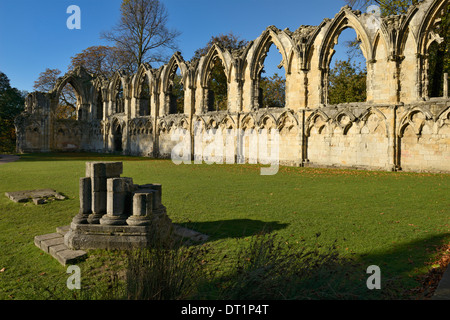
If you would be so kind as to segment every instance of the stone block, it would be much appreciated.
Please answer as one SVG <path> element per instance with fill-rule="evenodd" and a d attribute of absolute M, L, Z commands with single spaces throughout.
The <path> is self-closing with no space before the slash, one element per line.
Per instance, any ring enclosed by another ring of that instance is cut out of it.
<path fill-rule="evenodd" d="M 37 247 L 41 248 L 41 242 L 47 240 L 49 240 L 61 237 L 62 236 L 58 233 L 50 233 L 52 234 L 40 235 L 42 236 L 37 236 L 34 238 L 34 242 Z"/>
<path fill-rule="evenodd" d="M 139 192 L 145 192 L 145 190 L 150 190 L 154 191 L 153 200 L 153 209 L 155 210 L 159 208 L 162 204 L 162 185 L 160 184 L 145 184 L 147 185 L 143 185 L 139 186 Z"/>
<path fill-rule="evenodd" d="M 152 189 L 147 191 L 142 190 L 142 191 L 135 192 L 133 196 L 133 216 L 147 217 L 151 216 L 153 207 L 153 197 L 155 193 Z"/>
<path fill-rule="evenodd" d="M 60 235 L 59 236 L 59 237 L 47 240 L 45 240 L 41 241 L 40 247 L 44 252 L 49 253 L 50 253 L 50 247 L 56 246 L 59 245 L 64 244 L 64 237 Z"/>
<path fill-rule="evenodd" d="M 107 192 L 112 193 L 130 192 L 134 190 L 135 187 L 133 183 L 133 179 L 131 178 L 124 177 L 122 178 L 111 178 L 107 179 Z"/>
<path fill-rule="evenodd" d="M 92 212 L 96 214 L 104 214 L 106 213 L 107 205 L 107 194 L 106 190 L 101 192 L 92 192 Z"/>
<path fill-rule="evenodd" d="M 92 177 L 88 179 L 92 180 L 91 181 L 92 188 L 92 192 L 103 192 L 107 191 L 107 178 L 105 177 Z"/>
<path fill-rule="evenodd" d="M 91 178 L 80 178 L 79 194 L 80 202 L 80 208 L 79 213 L 84 215 L 92 213 L 92 193 L 91 182 Z"/>
<path fill-rule="evenodd" d="M 85 251 L 79 250 L 71 250 L 66 248 L 66 250 L 62 250 L 55 252 L 53 256 L 63 265 L 65 266 L 69 264 L 74 264 L 79 261 L 85 258 L 87 254 Z"/>
<path fill-rule="evenodd" d="M 86 162 L 86 177 L 99 177 L 110 178 L 119 177 L 123 172 L 123 166 L 122 162 Z"/>

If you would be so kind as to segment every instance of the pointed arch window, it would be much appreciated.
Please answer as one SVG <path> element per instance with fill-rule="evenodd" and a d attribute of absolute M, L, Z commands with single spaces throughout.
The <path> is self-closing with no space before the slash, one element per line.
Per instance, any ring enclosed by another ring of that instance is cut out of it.
<path fill-rule="evenodd" d="M 227 78 L 225 73 L 225 69 L 220 58 L 216 55 L 212 60 L 210 66 L 208 77 L 207 88 L 207 95 L 206 99 L 207 111 L 222 111 L 227 110 L 227 99 L 228 89 Z"/>
<path fill-rule="evenodd" d="M 116 110 L 114 111 L 117 113 L 123 113 L 125 112 L 124 99 L 124 92 L 122 82 L 120 79 L 117 82 L 116 86 L 115 105 Z"/>

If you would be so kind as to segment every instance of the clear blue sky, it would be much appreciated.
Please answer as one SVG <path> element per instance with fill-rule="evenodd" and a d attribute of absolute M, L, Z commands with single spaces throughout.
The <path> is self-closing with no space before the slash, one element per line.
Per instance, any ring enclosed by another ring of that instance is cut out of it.
<path fill-rule="evenodd" d="M 109 44 L 99 38 L 101 31 L 109 30 L 119 20 L 119 10 L 122 0 L 0 0 L 0 70 L 9 77 L 12 86 L 22 90 L 33 91 L 33 85 L 39 74 L 47 68 L 58 68 L 65 74 L 72 56 L 91 46 Z M 333 18 L 344 4 L 344 0 L 319 0 L 315 1 L 293 0 L 230 0 L 226 1 L 206 0 L 162 0 L 169 13 L 169 26 L 182 32 L 179 41 L 180 50 L 185 60 L 190 60 L 196 49 L 204 47 L 212 36 L 231 31 L 243 39 L 254 40 L 271 24 L 281 29 L 288 28 L 293 31 L 302 25 L 319 25 L 324 18 Z M 70 15 L 65 12 L 70 5 L 78 5 L 81 10 L 81 30 L 69 30 L 66 26 L 66 22 Z"/>

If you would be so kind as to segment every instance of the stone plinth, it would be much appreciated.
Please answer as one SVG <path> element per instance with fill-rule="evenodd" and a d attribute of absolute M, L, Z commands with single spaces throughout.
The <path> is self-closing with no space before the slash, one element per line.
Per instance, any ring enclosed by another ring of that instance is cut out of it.
<path fill-rule="evenodd" d="M 162 186 L 158 184 L 135 185 L 132 178 L 119 177 L 123 170 L 121 162 L 87 162 L 86 167 L 86 177 L 80 179 L 80 211 L 73 219 L 68 232 L 64 238 L 64 244 L 73 250 L 98 249 L 124 249 L 148 247 L 152 242 L 170 240 L 173 230 L 173 226 L 162 203 Z"/>

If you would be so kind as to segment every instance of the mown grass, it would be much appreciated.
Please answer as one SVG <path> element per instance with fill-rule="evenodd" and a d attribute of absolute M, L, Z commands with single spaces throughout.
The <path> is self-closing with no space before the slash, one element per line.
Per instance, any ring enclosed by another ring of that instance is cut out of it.
<path fill-rule="evenodd" d="M 90 154 L 32 154 L 23 156 L 20 161 L 0 166 L 0 194 L 11 191 L 45 188 L 52 188 L 66 195 L 69 199 L 38 206 L 14 203 L 0 195 L 0 271 L 0 299 L 72 299 L 74 294 L 66 288 L 67 270 L 35 246 L 33 240 L 35 236 L 55 232 L 56 227 L 67 225 L 78 211 L 78 181 L 85 173 L 85 162 L 93 160 L 124 161 L 124 177 L 133 177 L 135 184 L 158 183 L 163 184 L 163 202 L 172 221 L 209 235 L 206 267 L 214 271 L 215 280 L 204 287 L 206 293 L 197 295 L 203 298 L 218 297 L 214 291 L 241 262 L 241 253 L 252 241 L 254 235 L 264 230 L 273 234 L 295 250 L 303 250 L 308 247 L 324 247 L 335 246 L 340 257 L 357 262 L 358 267 L 351 269 L 357 279 L 367 279 L 366 268 L 372 264 L 381 267 L 383 284 L 389 284 L 404 293 L 418 285 L 417 276 L 426 273 L 430 267 L 427 263 L 436 256 L 436 248 L 450 240 L 450 196 L 450 175 L 361 171 L 349 170 L 281 167 L 277 175 L 271 176 L 260 176 L 260 165 L 175 165 L 169 160 L 154 160 L 146 158 Z M 91 251 L 88 259 L 80 265 L 85 285 L 108 288 L 111 284 L 111 274 L 123 268 L 126 258 L 121 252 Z M 365 288 L 365 282 L 358 281 L 348 284 L 344 291 L 362 299 L 380 298 L 379 293 Z M 400 293 L 388 294 L 387 298 L 405 298 Z"/>

